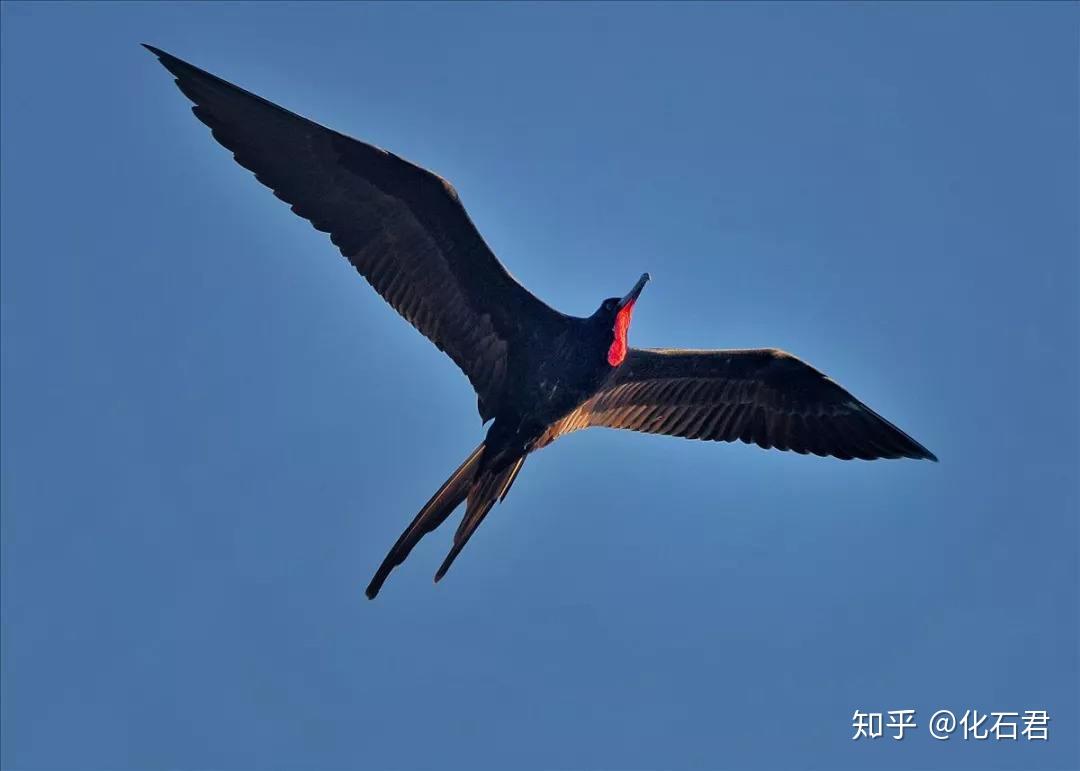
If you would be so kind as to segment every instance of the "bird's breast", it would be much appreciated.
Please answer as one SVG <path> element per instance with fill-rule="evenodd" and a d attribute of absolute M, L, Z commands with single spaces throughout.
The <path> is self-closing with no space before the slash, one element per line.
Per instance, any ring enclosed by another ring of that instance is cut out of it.
<path fill-rule="evenodd" d="M 548 338 L 536 336 L 525 346 L 518 348 L 518 357 L 513 365 L 512 385 L 507 391 L 507 410 L 539 424 L 549 424 L 564 417 L 593 395 L 611 370 L 605 359 L 606 348 L 600 339 L 594 339 L 591 328 L 569 328 L 562 334 Z"/>

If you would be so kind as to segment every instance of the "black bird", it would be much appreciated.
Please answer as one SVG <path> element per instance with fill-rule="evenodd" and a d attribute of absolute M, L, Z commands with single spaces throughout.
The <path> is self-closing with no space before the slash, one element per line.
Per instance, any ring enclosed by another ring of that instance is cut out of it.
<path fill-rule="evenodd" d="M 498 261 L 469 218 L 454 188 L 444 179 L 393 154 L 314 123 L 151 46 L 146 46 L 175 77 L 180 90 L 194 103 L 193 112 L 245 168 L 330 240 L 385 300 L 461 368 L 476 390 L 481 422 L 493 421 L 484 439 L 418 513 L 390 551 L 365 592 L 373 599 L 393 568 L 401 564 L 418 541 L 441 524 L 464 500 L 467 508 L 448 555 L 434 577 L 440 580 L 495 503 L 506 497 L 528 454 L 577 429 L 600 426 L 718 441 L 741 441 L 769 448 L 848 459 L 902 458 L 937 460 L 933 454 L 812 366 L 781 350 L 693 350 L 628 348 L 627 335 L 636 301 L 649 278 L 646 272 L 624 297 L 605 299 L 589 318 L 558 313 L 519 284 Z"/>

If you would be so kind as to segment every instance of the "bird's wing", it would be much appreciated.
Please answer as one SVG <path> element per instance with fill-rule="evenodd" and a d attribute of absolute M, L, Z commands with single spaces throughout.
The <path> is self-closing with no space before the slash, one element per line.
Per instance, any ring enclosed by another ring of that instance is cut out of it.
<path fill-rule="evenodd" d="M 444 179 L 397 156 L 318 125 L 151 46 L 146 46 L 175 77 L 180 90 L 194 103 L 193 113 L 212 130 L 214 138 L 233 153 L 235 160 L 320 231 L 329 233 L 331 240 L 383 298 L 462 369 L 477 391 L 480 414 L 486 420 L 494 415 L 507 367 L 507 349 L 522 328 L 561 324 L 563 317 L 521 286 L 497 260 L 469 218 L 453 187 Z"/>
<path fill-rule="evenodd" d="M 553 427 L 546 441 L 579 428 L 602 426 L 706 440 L 755 442 L 758 446 L 846 459 L 905 458 L 937 459 L 931 452 L 866 406 L 830 378 L 794 356 L 775 349 L 739 350 L 688 350 L 632 349 L 622 365 L 595 395 Z"/>

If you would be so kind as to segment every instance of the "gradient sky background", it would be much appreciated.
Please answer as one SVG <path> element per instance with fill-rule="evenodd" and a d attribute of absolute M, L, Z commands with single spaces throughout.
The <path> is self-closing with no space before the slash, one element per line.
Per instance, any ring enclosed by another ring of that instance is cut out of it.
<path fill-rule="evenodd" d="M 1078 435 L 1077 6 L 989 5 L 98 5 L 2 5 L 2 764 L 5 769 L 339 769 L 1078 768 Z M 401 528 L 482 436 L 470 386 L 453 364 L 391 311 L 330 246 L 217 147 L 142 41 L 150 42 L 322 123 L 389 148 L 451 178 L 487 240 L 522 282 L 561 310 L 583 315 L 651 270 L 630 337 L 636 346 L 782 346 L 820 367 L 937 453 L 943 462 L 849 462 L 608 431 L 582 432 L 537 455 L 440 585 L 430 581 L 452 538 L 452 525 L 426 539 L 373 603 L 361 591 Z M 933 741 L 925 724 L 936 708 L 1051 712 L 1049 743 Z M 918 729 L 903 741 L 851 742 L 853 710 L 917 709 Z"/>

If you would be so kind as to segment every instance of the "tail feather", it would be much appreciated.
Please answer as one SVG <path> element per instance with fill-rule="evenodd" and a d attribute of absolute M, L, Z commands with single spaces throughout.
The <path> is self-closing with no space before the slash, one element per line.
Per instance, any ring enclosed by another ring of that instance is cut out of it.
<path fill-rule="evenodd" d="M 498 497 L 500 503 L 504 500 L 522 467 L 525 459 L 523 456 L 515 464 L 511 472 L 507 478 Z"/>
<path fill-rule="evenodd" d="M 370 599 L 374 599 L 391 571 L 403 562 L 413 548 L 423 536 L 437 528 L 457 507 L 469 494 L 483 455 L 485 444 L 480 444 L 440 488 L 420 511 L 409 526 L 398 539 L 380 566 L 366 590 L 366 596 Z"/>
<path fill-rule="evenodd" d="M 468 492 L 467 511 L 455 534 L 453 547 L 436 573 L 434 579 L 437 583 L 446 573 L 458 555 L 494 505 L 505 497 L 524 463 L 524 456 L 498 470 L 484 470 L 472 485 Z"/>

